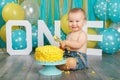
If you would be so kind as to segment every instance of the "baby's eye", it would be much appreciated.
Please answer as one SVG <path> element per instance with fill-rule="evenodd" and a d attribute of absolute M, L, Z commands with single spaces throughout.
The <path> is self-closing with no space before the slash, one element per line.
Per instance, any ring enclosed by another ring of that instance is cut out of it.
<path fill-rule="evenodd" d="M 69 20 L 69 22 L 74 22 L 70 20 Z"/>
<path fill-rule="evenodd" d="M 78 20 L 75 22 L 80 22 Z"/>

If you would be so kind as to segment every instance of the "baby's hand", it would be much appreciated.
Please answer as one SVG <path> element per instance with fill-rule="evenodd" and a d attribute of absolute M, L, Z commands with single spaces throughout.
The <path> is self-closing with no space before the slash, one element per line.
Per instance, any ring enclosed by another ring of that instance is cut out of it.
<path fill-rule="evenodd" d="M 60 47 L 63 49 L 68 49 L 66 50 L 70 51 L 70 48 L 67 44 L 67 40 L 63 40 L 65 41 L 60 41 Z"/>
<path fill-rule="evenodd" d="M 65 41 L 60 41 L 60 47 L 63 49 L 65 49 L 66 44 Z"/>

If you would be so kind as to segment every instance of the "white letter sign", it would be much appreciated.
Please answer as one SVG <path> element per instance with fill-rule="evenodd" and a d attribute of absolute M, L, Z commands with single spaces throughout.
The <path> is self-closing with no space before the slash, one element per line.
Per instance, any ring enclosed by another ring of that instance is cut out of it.
<path fill-rule="evenodd" d="M 24 20 L 9 20 L 6 24 L 6 36 L 7 42 L 6 40 L 7 47 L 7 51 L 9 55 L 29 55 L 32 50 L 32 35 L 31 37 L 32 33 L 31 30 L 32 32 L 31 25 L 28 21 Z M 14 50 L 12 47 L 12 26 L 24 26 L 26 30 L 26 36 L 27 48 L 26 48 L 22 50 Z"/>

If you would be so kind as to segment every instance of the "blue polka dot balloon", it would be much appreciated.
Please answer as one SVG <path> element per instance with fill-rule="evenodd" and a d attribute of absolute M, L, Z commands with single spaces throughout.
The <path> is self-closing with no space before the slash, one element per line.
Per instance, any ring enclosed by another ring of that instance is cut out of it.
<path fill-rule="evenodd" d="M 14 30 L 12 33 L 12 48 L 16 50 L 18 50 L 26 48 L 26 43 L 27 45 L 26 40 L 26 32 L 22 30 Z"/>
<path fill-rule="evenodd" d="M 108 3 L 108 15 L 111 20 L 111 21 L 116 22 L 120 22 L 120 0 L 109 0 Z"/>
<path fill-rule="evenodd" d="M 107 9 L 107 1 L 105 0 L 98 0 L 95 2 L 94 9 L 95 14 L 99 20 L 108 20 Z"/>
<path fill-rule="evenodd" d="M 34 25 L 32 27 L 32 47 L 37 47 L 38 41 L 38 27 Z"/>
<path fill-rule="evenodd" d="M 99 46 L 103 51 L 104 52 L 107 54 L 113 54 L 119 50 L 120 42 L 120 33 L 116 30 L 112 28 L 109 28 L 107 29 L 102 32 L 101 31 L 101 35 L 103 35 L 103 41 L 99 42 L 98 44 Z"/>

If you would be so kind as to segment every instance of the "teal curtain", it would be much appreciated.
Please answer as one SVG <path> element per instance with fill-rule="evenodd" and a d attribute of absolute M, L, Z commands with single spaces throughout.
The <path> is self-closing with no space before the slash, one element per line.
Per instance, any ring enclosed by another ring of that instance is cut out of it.
<path fill-rule="evenodd" d="M 84 0 L 73 0 L 72 3 L 72 8 L 82 8 L 83 4 L 82 5 L 83 1 Z"/>
<path fill-rule="evenodd" d="M 48 13 L 47 11 L 48 15 L 48 27 L 51 32 L 52 35 L 54 35 L 54 27 L 53 23 L 52 10 L 52 0 L 48 0 L 47 4 L 48 2 Z"/>
<path fill-rule="evenodd" d="M 40 19 L 45 21 L 46 23 L 46 17 L 47 19 L 46 14 L 47 16 L 46 7 L 46 0 L 40 0 Z"/>
<path fill-rule="evenodd" d="M 64 0 L 63 5 L 62 12 L 62 16 L 68 12 L 68 0 Z"/>
<path fill-rule="evenodd" d="M 96 18 L 94 12 L 94 5 L 96 1 L 97 0 L 88 0 L 88 15 L 87 13 L 88 17 L 88 20 L 96 20 Z"/>
<path fill-rule="evenodd" d="M 54 24 L 51 23 L 53 22 L 52 19 L 52 0 L 48 0 L 48 27 Z"/>
<path fill-rule="evenodd" d="M 60 9 L 59 4 L 59 0 L 54 0 L 54 20 L 59 20 L 60 18 Z"/>

